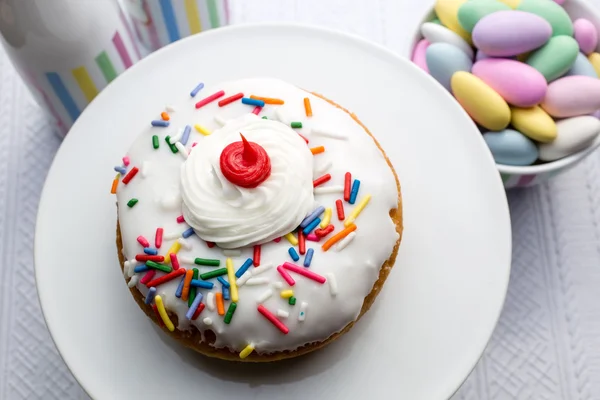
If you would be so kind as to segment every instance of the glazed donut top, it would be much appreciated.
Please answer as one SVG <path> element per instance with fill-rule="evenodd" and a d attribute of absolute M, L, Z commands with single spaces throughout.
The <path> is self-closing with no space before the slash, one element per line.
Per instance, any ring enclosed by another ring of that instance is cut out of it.
<path fill-rule="evenodd" d="M 239 352 L 242 359 L 253 351 L 260 354 L 294 350 L 309 343 L 324 341 L 358 317 L 364 300 L 379 277 L 380 268 L 392 253 L 399 236 L 389 211 L 398 207 L 398 189 L 393 171 L 375 142 L 349 113 L 325 100 L 277 79 L 249 79 L 219 84 L 212 88 L 197 87 L 188 98 L 160 113 L 149 115 L 152 120 L 131 146 L 112 186 L 118 201 L 118 213 L 125 261 L 125 275 L 131 287 L 137 287 L 168 329 L 189 330 L 193 324 L 201 333 L 209 329 L 217 335 L 213 346 Z M 168 312 L 178 315 L 178 327 L 173 327 Z"/>

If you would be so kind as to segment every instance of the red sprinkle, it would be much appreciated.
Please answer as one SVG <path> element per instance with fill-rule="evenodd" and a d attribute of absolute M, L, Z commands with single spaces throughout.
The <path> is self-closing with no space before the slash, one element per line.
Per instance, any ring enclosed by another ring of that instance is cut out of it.
<path fill-rule="evenodd" d="M 204 303 L 200 303 L 198 307 L 192 317 L 192 320 L 196 320 L 200 314 L 204 309 L 205 308 L 205 304 Z"/>
<path fill-rule="evenodd" d="M 223 96 L 224 96 L 225 92 L 222 90 L 220 91 L 215 93 L 211 95 L 196 103 L 195 108 L 198 109 L 210 103 Z"/>
<path fill-rule="evenodd" d="M 256 245 L 254 246 L 253 259 L 253 264 L 255 267 L 260 265 L 261 251 L 261 245 Z"/>
<path fill-rule="evenodd" d="M 137 254 L 135 258 L 138 261 L 143 262 L 150 261 L 159 262 L 163 262 L 164 260 L 164 256 L 160 255 Z"/>
<path fill-rule="evenodd" d="M 194 148 L 197 144 L 197 142 L 194 142 L 191 147 Z"/>
<path fill-rule="evenodd" d="M 261 112 L 262 108 L 263 107 L 257 106 L 253 109 L 252 113 L 256 115 L 257 115 Z"/>
<path fill-rule="evenodd" d="M 130 162 L 130 158 L 127 156 L 122 157 L 123 163 L 126 167 L 129 166 Z"/>
<path fill-rule="evenodd" d="M 161 247 L 163 239 L 163 228 L 157 228 L 155 236 L 155 246 L 157 249 Z"/>
<path fill-rule="evenodd" d="M 281 237 L 279 237 L 273 240 L 275 243 L 279 243 L 281 241 Z"/>
<path fill-rule="evenodd" d="M 184 217 L 185 216 L 181 215 L 177 217 L 177 220 L 176 218 L 177 223 L 183 223 L 185 222 Z"/>
<path fill-rule="evenodd" d="M 298 133 L 298 134 L 307 144 L 309 143 L 309 139 L 308 139 L 304 136 L 302 134 Z"/>
<path fill-rule="evenodd" d="M 227 180 L 238 186 L 246 188 L 254 188 L 258 186 L 270 176 L 271 172 L 271 164 L 270 159 L 264 148 L 256 143 L 247 141 L 244 136 L 240 133 L 242 140 L 227 145 L 222 151 L 220 158 L 220 165 L 221 171 Z"/>
<path fill-rule="evenodd" d="M 350 200 L 351 186 L 351 174 L 350 172 L 346 172 L 345 175 L 344 194 L 344 199 L 345 201 L 349 201 Z"/>
<path fill-rule="evenodd" d="M 144 236 L 141 235 L 137 237 L 137 241 L 144 247 L 149 247 L 150 245 L 148 241 Z"/>
<path fill-rule="evenodd" d="M 122 181 L 124 184 L 128 184 L 138 172 L 138 168 L 137 167 L 133 167 L 125 176 L 122 180 Z"/>
<path fill-rule="evenodd" d="M 178 277 L 185 274 L 186 272 L 185 268 L 180 268 L 178 269 L 173 271 L 156 279 L 150 281 L 146 283 L 147 282 L 141 282 L 146 284 L 147 287 L 154 287 L 170 281 L 177 278 Z M 157 272 L 154 269 L 149 271 L 150 272 Z"/>
<path fill-rule="evenodd" d="M 170 253 L 170 256 L 171 264 L 173 268 L 173 270 L 178 270 L 180 267 L 180 265 L 176 254 L 174 253 Z"/>
<path fill-rule="evenodd" d="M 206 243 L 209 248 L 212 248 L 216 245 L 214 244 L 216 243 L 207 241 Z"/>
<path fill-rule="evenodd" d="M 277 267 L 277 270 L 285 281 L 287 282 L 289 286 L 293 286 L 295 285 L 295 281 L 289 273 L 284 269 L 282 265 L 281 265 Z"/>
<path fill-rule="evenodd" d="M 298 233 L 299 251 L 300 255 L 304 255 L 306 252 L 306 247 L 305 236 L 302 230 L 299 230 Z"/>
<path fill-rule="evenodd" d="M 313 181 L 313 187 L 316 187 L 330 180 L 331 179 L 331 175 L 330 174 L 326 174 L 322 176 Z"/>
<path fill-rule="evenodd" d="M 147 285 L 154 277 L 156 273 L 156 271 L 155 269 L 151 269 L 140 279 L 140 283 L 145 284 Z"/>
<path fill-rule="evenodd" d="M 162 320 L 162 318 L 159 313 L 156 304 L 152 304 L 152 308 L 153 308 L 155 314 L 158 321 L 158 325 L 161 327 L 164 327 L 164 323 Z"/>
<path fill-rule="evenodd" d="M 222 107 L 240 99 L 244 96 L 243 93 L 240 93 L 233 95 L 224 99 L 219 101 L 218 103 L 219 107 Z"/>
<path fill-rule="evenodd" d="M 324 237 L 330 233 L 333 232 L 334 228 L 335 227 L 331 224 L 326 227 L 327 228 L 321 229 L 316 229 L 314 232 L 316 236 L 320 238 Z"/>
<path fill-rule="evenodd" d="M 336 207 L 338 218 L 341 222 L 342 221 L 345 219 L 345 214 L 342 200 L 341 199 L 337 199 L 339 200 L 336 200 Z"/>
<path fill-rule="evenodd" d="M 258 305 L 258 311 L 282 332 L 282 333 L 286 334 L 290 331 L 289 330 L 280 320 L 267 309 L 262 305 Z"/>

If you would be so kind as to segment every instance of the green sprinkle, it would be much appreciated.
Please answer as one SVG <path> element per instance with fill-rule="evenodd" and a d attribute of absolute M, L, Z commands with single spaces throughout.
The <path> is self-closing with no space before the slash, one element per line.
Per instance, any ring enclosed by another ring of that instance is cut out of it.
<path fill-rule="evenodd" d="M 199 276 L 201 280 L 206 280 L 218 277 L 227 274 L 227 269 L 225 268 L 221 268 L 208 272 L 204 273 Z"/>
<path fill-rule="evenodd" d="M 195 258 L 194 262 L 196 263 L 194 264 L 205 266 L 220 266 L 220 260 L 216 259 L 209 259 L 199 258 Z"/>
<path fill-rule="evenodd" d="M 177 153 L 178 151 L 177 147 L 175 145 L 170 142 L 170 138 L 171 138 L 168 134 L 165 138 L 165 140 L 168 145 L 173 153 Z"/>
<path fill-rule="evenodd" d="M 296 303 L 296 298 L 293 296 L 289 298 L 288 303 L 291 305 L 295 305 Z"/>
<path fill-rule="evenodd" d="M 145 263 L 147 267 L 158 270 L 168 273 L 172 271 L 172 267 L 152 261 L 146 261 L 146 263 Z"/>
<path fill-rule="evenodd" d="M 232 318 L 237 306 L 237 303 L 233 302 L 229 304 L 229 306 L 224 318 L 224 320 L 225 324 L 229 324 Z"/>
<path fill-rule="evenodd" d="M 196 292 L 197 288 L 193 286 L 190 286 L 188 298 L 188 307 L 192 307 L 191 306 L 195 298 L 197 293 Z M 193 278 L 191 279 L 198 279 L 199 273 L 199 272 L 197 268 L 193 268 Z"/>
<path fill-rule="evenodd" d="M 268 119 L 268 117 L 267 116 L 263 116 L 262 119 Z"/>
<path fill-rule="evenodd" d="M 302 122 L 291 122 L 291 127 L 294 128 L 302 128 Z"/>
<path fill-rule="evenodd" d="M 137 204 L 138 203 L 138 199 L 134 198 L 133 198 L 128 201 L 127 206 L 131 208 Z"/>
<path fill-rule="evenodd" d="M 154 150 L 159 148 L 159 139 L 157 135 L 153 135 L 152 138 L 152 142 Z"/>

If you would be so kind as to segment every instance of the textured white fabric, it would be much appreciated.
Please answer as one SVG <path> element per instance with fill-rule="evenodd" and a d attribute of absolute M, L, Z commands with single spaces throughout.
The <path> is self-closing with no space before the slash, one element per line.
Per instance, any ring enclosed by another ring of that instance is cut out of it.
<path fill-rule="evenodd" d="M 544 186 L 509 193 L 514 235 L 513 269 L 506 305 L 499 324 L 481 361 L 453 400 L 564 399 L 600 399 L 600 152 L 596 152 L 577 168 Z M 45 175 L 60 142 L 16 75 L 4 53 L 0 52 L 0 251 L 3 261 L 0 267 L 0 399 L 83 399 L 87 398 L 58 355 L 45 326 L 35 291 L 32 249 L 36 209 Z M 417 27 L 418 19 L 433 1 L 407 0 L 235 0 L 230 3 L 233 22 L 284 21 L 309 22 L 358 34 L 400 52 L 406 48 L 408 37 Z M 593 1 L 600 7 L 600 0 Z"/>

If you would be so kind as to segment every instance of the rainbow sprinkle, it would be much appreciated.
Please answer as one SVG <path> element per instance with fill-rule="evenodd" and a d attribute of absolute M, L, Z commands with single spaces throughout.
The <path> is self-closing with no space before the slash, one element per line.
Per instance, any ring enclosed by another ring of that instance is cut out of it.
<path fill-rule="evenodd" d="M 238 297 L 238 289 L 237 287 L 235 274 L 233 266 L 233 262 L 231 258 L 227 258 L 226 261 L 226 267 L 228 278 L 230 285 L 231 298 L 232 302 L 238 302 L 239 298 Z"/>
<path fill-rule="evenodd" d="M 155 298 L 155 303 L 158 309 L 158 312 L 163 322 L 169 331 L 173 332 L 174 330 L 174 326 L 169 317 L 165 309 L 162 299 L 160 295 L 156 295 Z"/>
<path fill-rule="evenodd" d="M 263 107 L 265 106 L 265 102 L 262 100 L 255 99 L 249 98 L 244 97 L 243 99 L 242 97 L 242 103 L 248 105 Z"/>
<path fill-rule="evenodd" d="M 285 235 L 284 236 L 289 243 L 294 246 L 298 245 L 298 241 L 296 237 L 292 234 L 294 233 L 289 233 Z"/>
<path fill-rule="evenodd" d="M 152 144 L 154 149 L 158 149 L 159 147 L 159 139 L 157 135 L 153 135 L 152 138 Z"/>
<path fill-rule="evenodd" d="M 239 354 L 240 359 L 244 359 L 248 357 L 255 349 L 253 344 L 248 344 Z"/>
<path fill-rule="evenodd" d="M 169 121 L 159 120 L 154 120 L 150 122 L 153 127 L 167 127 L 171 124 L 170 123 Z"/>
<path fill-rule="evenodd" d="M 188 125 L 186 125 L 183 131 L 182 137 L 180 141 L 183 145 L 187 145 L 191 131 L 191 127 Z"/>
<path fill-rule="evenodd" d="M 371 194 L 367 194 L 366 196 L 361 199 L 361 200 L 355 207 L 344 222 L 344 226 L 348 227 L 349 226 L 354 223 L 356 219 L 364 209 L 369 202 L 371 198 Z"/>
<path fill-rule="evenodd" d="M 203 266 L 220 266 L 220 260 L 216 259 L 209 259 L 199 258 L 195 258 L 194 261 L 195 264 Z"/>
<path fill-rule="evenodd" d="M 288 299 L 294 295 L 294 294 L 293 290 L 285 290 L 280 292 L 280 296 L 283 298 Z"/>
<path fill-rule="evenodd" d="M 196 96 L 200 90 L 204 88 L 204 83 L 200 82 L 190 93 L 190 95 L 192 98 Z"/>
<path fill-rule="evenodd" d="M 195 297 L 190 307 L 186 313 L 186 318 L 190 321 L 193 317 L 201 302 L 203 297 L 202 293 L 198 293 Z"/>
<path fill-rule="evenodd" d="M 227 269 L 225 268 L 219 268 L 221 269 L 216 269 L 199 275 L 200 279 L 205 280 L 212 279 L 227 274 Z"/>
<path fill-rule="evenodd" d="M 300 257 L 299 256 L 294 247 L 290 247 L 288 250 L 288 252 L 290 256 L 293 260 L 294 261 L 298 261 Z"/>
<path fill-rule="evenodd" d="M 270 322 L 276 327 L 283 333 L 285 334 L 289 333 L 289 328 L 286 327 L 280 320 L 261 304 L 257 308 L 260 314 L 261 314 Z"/>
<path fill-rule="evenodd" d="M 180 281 L 176 290 L 175 295 L 177 298 L 181 298 L 184 285 L 185 277 L 184 275 Z"/>
<path fill-rule="evenodd" d="M 242 265 L 235 273 L 235 277 L 239 278 L 240 277 L 252 266 L 253 262 L 252 258 L 248 258 Z"/>
<path fill-rule="evenodd" d="M 220 275 L 217 279 L 223 286 L 229 288 L 230 286 L 229 282 L 228 282 L 221 276 Z"/>
<path fill-rule="evenodd" d="M 332 214 L 332 208 L 329 207 L 325 209 L 325 210 L 323 218 L 320 224 L 321 229 L 322 228 L 326 228 L 330 223 Z"/>
<path fill-rule="evenodd" d="M 197 287 L 207 289 L 211 289 L 215 286 L 214 285 L 212 282 L 208 282 L 192 277 L 193 278 L 190 282 L 190 286 L 195 287 Z"/>
<path fill-rule="evenodd" d="M 199 124 L 195 124 L 194 126 L 195 130 L 205 136 L 207 136 L 211 134 L 211 133 L 208 129 L 203 126 Z"/>
<path fill-rule="evenodd" d="M 311 262 L 313 257 L 314 251 L 312 248 L 309 248 L 306 255 L 303 263 L 304 267 L 310 267 Z"/>
<path fill-rule="evenodd" d="M 361 184 L 360 180 L 356 179 L 355 179 L 352 185 L 350 196 L 348 201 L 350 204 L 354 204 L 356 200 L 357 195 Z"/>
<path fill-rule="evenodd" d="M 229 325 L 237 307 L 237 306 L 236 302 L 231 302 L 225 315 L 224 319 L 224 323 Z"/>

